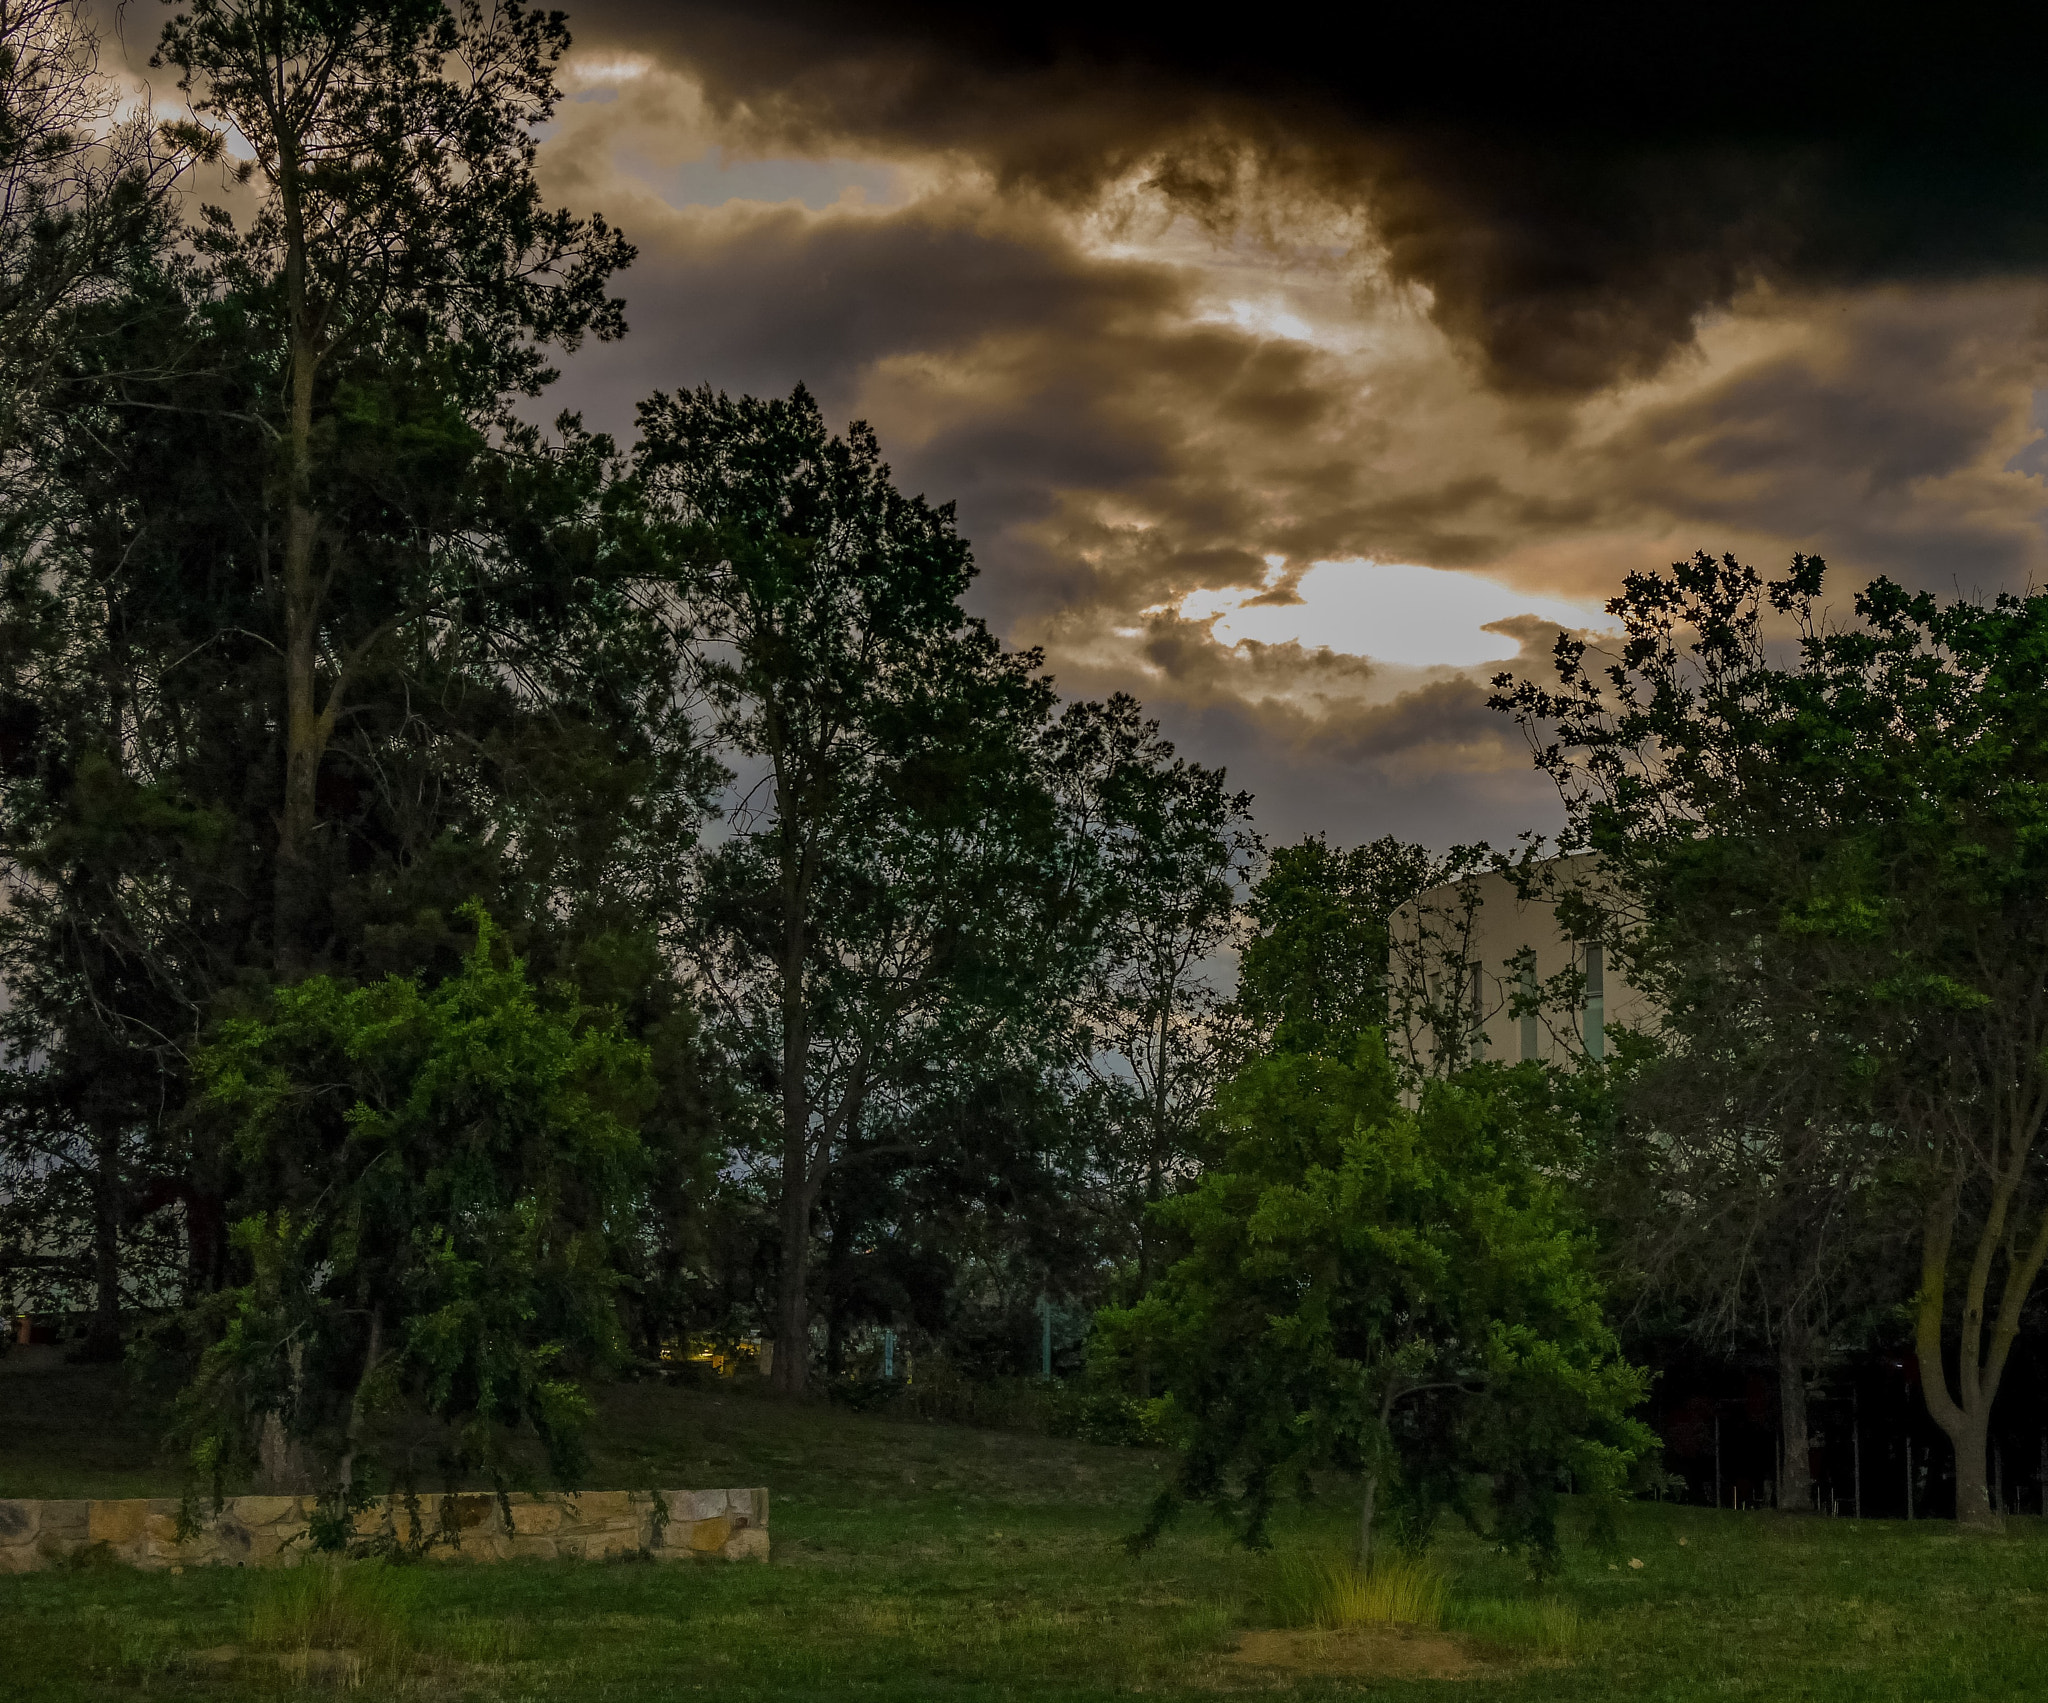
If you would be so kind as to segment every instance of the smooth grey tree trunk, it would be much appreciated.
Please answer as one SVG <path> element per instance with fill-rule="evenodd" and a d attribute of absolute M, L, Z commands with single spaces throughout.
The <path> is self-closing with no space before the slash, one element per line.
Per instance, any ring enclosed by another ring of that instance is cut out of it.
<path fill-rule="evenodd" d="M 1813 1482 L 1810 1471 L 1808 1406 L 1806 1376 L 1810 1336 L 1801 1322 L 1788 1322 L 1779 1332 L 1777 1357 L 1782 1448 L 1779 1483 L 1778 1507 L 1783 1511 L 1806 1512 L 1813 1506 Z"/>

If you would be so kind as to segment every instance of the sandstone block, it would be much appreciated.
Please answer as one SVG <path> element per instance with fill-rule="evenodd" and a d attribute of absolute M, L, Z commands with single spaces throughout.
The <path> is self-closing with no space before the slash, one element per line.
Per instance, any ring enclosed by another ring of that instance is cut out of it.
<path fill-rule="evenodd" d="M 465 1533 L 485 1526 L 494 1520 L 498 1511 L 495 1497 L 486 1495 L 468 1494 L 446 1499 L 440 1506 L 439 1515 L 443 1523 Z"/>
<path fill-rule="evenodd" d="M 525 1536 L 551 1533 L 560 1529 L 563 1523 L 563 1513 L 561 1507 L 538 1501 L 523 1502 L 515 1500 L 512 1510 L 513 1532 L 518 1535 Z"/>
<path fill-rule="evenodd" d="M 715 1553 L 721 1550 L 733 1533 L 734 1528 L 729 1518 L 722 1515 L 713 1518 L 691 1521 L 688 1533 L 688 1546 L 694 1552 L 702 1554 Z"/>
<path fill-rule="evenodd" d="M 88 1519 L 88 1536 L 91 1542 L 103 1542 L 117 1548 L 136 1542 L 144 1536 L 149 1514 L 148 1501 L 138 1499 L 109 1499 L 91 1501 Z"/>
<path fill-rule="evenodd" d="M 765 1562 L 769 1558 L 770 1544 L 768 1531 L 756 1525 L 734 1530 L 719 1552 L 724 1559 L 732 1561 L 752 1560 Z"/>
<path fill-rule="evenodd" d="M 305 1530 L 316 1505 L 311 1497 L 232 1497 L 218 1517 L 202 1512 L 200 1530 L 181 1540 L 178 1531 L 181 1504 L 175 1498 L 44 1501 L 0 1499 L 0 1575 L 61 1564 L 92 1545 L 117 1560 L 156 1570 L 205 1565 L 296 1565 L 309 1557 Z M 510 1500 L 512 1528 L 505 1530 L 494 1496 L 472 1493 L 420 1507 L 427 1534 L 439 1532 L 445 1515 L 461 1542 L 436 1541 L 426 1552 L 439 1559 L 485 1561 L 516 1557 L 601 1559 L 638 1553 L 655 1541 L 655 1502 L 652 1492 L 599 1491 L 576 1498 L 520 1493 Z M 766 1491 L 740 1489 L 663 1492 L 670 1512 L 657 1551 L 663 1558 L 764 1559 L 768 1553 Z M 352 1523 L 359 1537 L 409 1525 L 403 1507 L 382 1501 L 358 1512 Z"/>
<path fill-rule="evenodd" d="M 246 1557 L 247 1564 L 259 1566 L 276 1561 L 285 1550 L 290 1533 L 271 1527 L 249 1532 L 249 1545 Z M 295 1544 L 291 1546 L 296 1552 L 304 1546 Z"/>

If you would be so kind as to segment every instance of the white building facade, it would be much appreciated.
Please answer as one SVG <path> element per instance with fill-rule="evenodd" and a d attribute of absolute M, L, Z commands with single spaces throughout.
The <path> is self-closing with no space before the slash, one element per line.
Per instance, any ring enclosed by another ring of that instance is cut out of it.
<path fill-rule="evenodd" d="M 1654 1021 L 1654 1009 L 1614 963 L 1609 926 L 1603 923 L 1598 860 L 1586 855 L 1548 860 L 1512 876 L 1495 870 L 1476 871 L 1423 892 L 1390 919 L 1389 1045 L 1425 1074 L 1440 1074 L 1472 1061 L 1601 1061 L 1607 1054 L 1608 1031 L 1616 1026 L 1642 1027 Z M 1560 901 L 1568 914 L 1593 913 L 1573 927 L 1560 914 Z"/>

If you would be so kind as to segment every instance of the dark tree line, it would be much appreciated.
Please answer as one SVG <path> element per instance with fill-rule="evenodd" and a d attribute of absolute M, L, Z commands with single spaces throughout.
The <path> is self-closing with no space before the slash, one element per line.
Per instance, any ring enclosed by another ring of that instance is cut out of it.
<path fill-rule="evenodd" d="M 865 426 L 835 436 L 810 397 L 651 396 L 628 449 L 563 418 L 545 432 L 522 422 L 563 350 L 626 332 L 611 280 L 633 253 L 618 231 L 547 208 L 531 170 L 568 27 L 515 1 L 199 0 L 168 17 L 158 55 L 191 104 L 184 123 L 108 133 L 89 35 L 66 5 L 8 9 L 0 51 L 7 478 L 0 588 L 0 972 L 5 981 L 0 1266 L 20 1302 L 89 1314 L 88 1354 L 150 1346 L 191 1369 L 186 1440 L 217 1481 L 245 1469 L 350 1495 L 370 1459 L 508 1471 L 510 1438 L 530 1434 L 567 1471 L 582 1378 L 701 1338 L 773 1341 L 775 1383 L 790 1393 L 847 1362 L 849 1332 L 896 1324 L 1004 1372 L 1018 1359 L 992 1346 L 1042 1299 L 1087 1309 L 1149 1245 L 1143 1208 L 1185 1171 L 1225 1026 L 1203 960 L 1232 935 L 1236 884 L 1257 844 L 1221 773 L 1180 759 L 1133 702 L 1061 705 L 1035 653 L 1008 651 L 960 606 L 975 569 L 950 511 L 899 490 Z"/>
<path fill-rule="evenodd" d="M 1558 1484 L 1647 1484 L 1652 1442 L 1628 1414 L 1645 1387 L 1608 1318 L 1774 1355 L 1787 1437 L 1803 1437 L 1812 1370 L 1908 1308 L 1930 1413 L 1954 1441 L 1961 1512 L 1984 1520 L 1988 1419 L 2048 1248 L 2043 1202 L 2042 599 L 1944 605 L 1876 583 L 1839 629 L 1820 622 L 1817 561 L 1774 584 L 1708 558 L 1627 584 L 1618 657 L 1562 642 L 1554 682 L 1502 682 L 1595 865 L 1520 864 L 1524 885 L 1612 950 L 1659 1016 L 1606 1057 L 1511 1065 L 1474 1058 L 1464 950 L 1484 849 L 1263 844 L 1224 773 L 1179 756 L 1133 699 L 1063 703 L 1036 652 L 1009 650 L 962 606 L 976 569 L 950 508 L 900 490 L 866 426 L 834 433 L 813 399 L 654 393 L 628 446 L 532 408 L 580 339 L 623 337 L 624 235 L 546 206 L 532 171 L 569 26 L 510 0 L 187 0 L 158 49 L 191 109 L 182 123 L 117 122 L 80 13 L 36 0 L 0 15 L 0 1275 L 17 1303 L 89 1319 L 80 1351 L 176 1367 L 184 1447 L 215 1488 L 245 1474 L 350 1501 L 427 1472 L 573 1475 L 591 1379 L 703 1343 L 772 1345 L 775 1388 L 843 1387 L 882 1328 L 978 1378 L 1032 1371 L 1052 1312 L 1101 1317 L 1086 1373 L 1185 1449 L 1173 1493 L 1231 1505 L 1256 1539 L 1281 1479 L 1333 1464 L 1362 1476 L 1361 1557 L 1379 1521 L 1417 1541 L 1446 1509 L 1549 1557 Z M 1787 1448 L 1780 1500 L 1803 1502 L 1804 1450 Z M 1403 906 L 1449 892 L 1436 932 Z M 1574 1006 L 1572 976 L 1525 998 Z"/>

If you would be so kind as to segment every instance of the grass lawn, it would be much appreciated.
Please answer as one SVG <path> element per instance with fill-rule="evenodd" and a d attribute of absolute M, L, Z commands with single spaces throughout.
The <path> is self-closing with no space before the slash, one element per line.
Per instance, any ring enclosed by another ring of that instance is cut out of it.
<path fill-rule="evenodd" d="M 176 1576 L 93 1569 L 0 1579 L 0 1697 L 11 1703 L 114 1698 L 207 1699 L 334 1695 L 496 1699 L 956 1699 L 1264 1696 L 1572 1700 L 2041 1698 L 2048 1695 L 2048 1531 L 2018 1520 L 1998 1539 L 1961 1539 L 1940 1523 L 1828 1521 L 1638 1505 L 1625 1512 L 1617 1554 L 1571 1546 L 1565 1577 L 1539 1593 L 1516 1562 L 1448 1532 L 1435 1553 L 1453 1581 L 1442 1633 L 1288 1631 L 1302 1554 L 1341 1547 L 1351 1510 L 1334 1502 L 1283 1519 L 1274 1555 L 1248 1556 L 1202 1517 L 1135 1562 L 1119 1550 L 1164 1466 L 1140 1452 L 885 1420 L 745 1396 L 629 1385 L 609 1399 L 593 1486 L 769 1485 L 775 1558 L 768 1566 L 529 1563 L 276 1573 L 199 1571 Z M 171 1494 L 176 1477 L 152 1459 L 153 1418 L 115 1372 L 0 1365 L 0 1496 Z"/>

